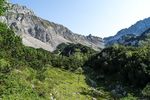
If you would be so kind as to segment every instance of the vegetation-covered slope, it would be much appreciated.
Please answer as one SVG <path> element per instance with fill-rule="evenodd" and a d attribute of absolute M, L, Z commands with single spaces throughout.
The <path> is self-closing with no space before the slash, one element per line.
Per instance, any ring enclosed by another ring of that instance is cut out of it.
<path fill-rule="evenodd" d="M 108 85 L 113 84 L 111 83 L 119 84 L 117 83 L 123 84 L 131 88 L 132 87 L 133 91 L 136 87 L 137 91 L 139 88 L 139 91 L 137 95 L 141 97 L 144 96 L 150 96 L 150 90 L 149 92 L 150 86 L 149 87 L 150 77 L 150 46 L 148 45 L 147 45 L 140 47 L 128 47 L 120 46 L 116 45 L 116 46 L 109 47 L 103 50 L 102 51 L 102 52 L 94 56 L 93 57 L 88 63 L 87 61 L 87 65 L 94 69 L 98 76 L 97 79 L 98 81 L 102 82 L 102 80 L 107 83 L 108 81 Z M 142 91 L 140 90 L 145 89 Z"/>
<path fill-rule="evenodd" d="M 150 96 L 150 49 L 149 45 L 145 45 L 140 47 L 132 47 L 118 46 L 118 45 L 106 48 L 99 53 L 95 51 L 88 47 L 84 46 L 80 44 L 63 44 L 59 45 L 54 53 L 51 53 L 42 49 L 36 49 L 24 46 L 22 43 L 21 38 L 15 35 L 13 31 L 8 28 L 5 24 L 0 23 L 0 99 L 5 100 L 18 100 L 22 99 L 31 100 L 89 100 L 112 100 L 116 99 L 127 100 L 146 99 L 149 100 Z"/>
<path fill-rule="evenodd" d="M 23 99 L 25 98 L 29 100 L 43 100 L 41 99 L 48 100 L 53 98 L 60 100 L 70 100 L 70 99 L 74 100 L 79 99 L 77 100 L 82 100 L 96 98 L 102 100 L 108 99 L 112 99 L 114 98 L 111 94 L 106 88 L 105 90 L 105 86 L 99 86 L 95 85 L 94 88 L 90 86 L 94 86 L 91 84 L 96 84 L 92 78 L 91 73 L 93 73 L 92 69 L 88 69 L 88 67 L 83 65 L 88 61 L 88 60 L 91 55 L 91 50 L 87 47 L 88 52 L 84 52 L 84 53 L 80 51 L 81 48 L 87 48 L 85 47 L 80 45 L 80 49 L 79 48 L 77 43 L 77 49 L 79 49 L 68 56 L 56 53 L 54 54 L 46 51 L 42 49 L 36 49 L 24 46 L 21 42 L 21 39 L 17 36 L 5 25 L 1 23 L 0 26 L 0 52 L 0 98 L 3 100 L 10 100 L 8 99 L 14 100 Z M 76 44 L 71 44 L 75 50 Z M 68 45 L 64 48 L 66 48 L 70 47 L 70 45 Z M 66 49 L 62 49 L 63 52 Z M 96 53 L 94 52 L 94 50 L 92 54 Z M 67 51 L 66 54 L 68 54 Z M 53 67 L 58 67 L 56 68 Z"/>
<path fill-rule="evenodd" d="M 78 76 L 78 75 L 67 71 L 63 71 L 59 69 L 51 67 L 48 67 L 43 70 L 40 72 L 33 69 L 29 67 L 23 66 L 18 69 L 16 69 L 10 70 L 12 71 L 8 74 L 7 75 L 1 74 L 1 82 L 0 91 L 2 100 L 18 100 L 22 99 L 31 100 L 54 100 L 52 99 L 61 100 L 74 100 L 78 99 L 79 100 L 83 100 L 88 99 L 88 100 L 92 99 L 92 94 L 90 95 L 91 94 L 87 95 L 81 93 L 84 92 L 88 92 L 92 89 L 86 84 L 85 79 L 86 78 L 82 75 Z M 80 80 L 78 79 L 80 76 Z"/>
<path fill-rule="evenodd" d="M 10 100 L 8 99 L 14 100 L 25 99 L 23 98 L 30 100 L 40 100 L 45 99 L 43 100 L 55 99 L 53 98 L 60 100 L 71 100 L 69 99 L 75 100 L 77 99 L 82 100 L 96 98 L 106 98 L 111 97 L 109 93 L 102 90 L 102 93 L 97 92 L 97 91 L 89 86 L 86 82 L 86 78 L 82 73 L 83 71 L 81 67 L 83 66 L 82 61 L 78 63 L 82 58 L 80 55 L 80 59 L 76 59 L 76 52 L 75 54 L 68 57 L 56 54 L 53 54 L 47 51 L 40 49 L 36 49 L 24 46 L 21 42 L 21 39 L 17 36 L 5 25 L 1 23 L 0 26 L 0 98 L 3 100 Z M 62 69 L 65 69 L 70 70 L 70 71 L 66 71 Z M 61 69 L 53 68 L 56 67 L 61 68 Z M 71 71 L 74 71 L 74 73 L 72 72 Z M 87 57 L 86 60 L 88 59 Z"/>

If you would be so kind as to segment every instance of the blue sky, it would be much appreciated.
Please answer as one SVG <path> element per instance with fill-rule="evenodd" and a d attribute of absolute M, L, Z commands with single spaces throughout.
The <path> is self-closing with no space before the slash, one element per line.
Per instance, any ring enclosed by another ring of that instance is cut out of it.
<path fill-rule="evenodd" d="M 53 22 L 61 24 L 67 27 L 72 31 L 79 34 L 86 35 L 90 34 L 102 37 L 105 37 L 113 35 L 117 33 L 120 29 L 128 27 L 135 23 L 136 21 L 141 20 L 145 18 L 150 17 L 150 12 L 149 14 L 150 8 L 150 0 L 9 0 L 10 2 L 19 4 L 24 5 L 31 9 L 35 12 L 35 14 L 43 18 Z"/>

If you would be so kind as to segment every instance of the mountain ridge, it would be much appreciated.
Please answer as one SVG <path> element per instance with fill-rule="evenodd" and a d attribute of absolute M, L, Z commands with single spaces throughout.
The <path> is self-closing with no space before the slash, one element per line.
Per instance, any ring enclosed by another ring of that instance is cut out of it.
<path fill-rule="evenodd" d="M 137 21 L 136 23 L 127 28 L 122 29 L 119 31 L 118 31 L 116 35 L 104 38 L 105 43 L 107 46 L 112 45 L 116 43 L 118 44 L 119 43 L 123 43 L 124 41 L 124 36 L 128 35 L 132 35 L 139 36 L 148 29 L 150 28 L 150 17 L 146 18 L 142 20 Z"/>
<path fill-rule="evenodd" d="M 66 27 L 60 24 L 57 24 L 36 16 L 34 12 L 26 7 L 27 6 L 21 6 L 17 4 L 8 4 L 10 11 L 8 8 L 7 14 L 6 12 L 5 16 L 1 17 L 0 18 L 1 21 L 7 23 L 15 32 L 15 33 L 21 37 L 24 45 L 29 46 L 36 48 L 42 48 L 49 51 L 54 51 L 59 44 L 64 43 L 75 43 L 73 44 L 79 43 L 86 46 L 91 47 L 94 49 L 99 51 L 101 48 L 105 48 L 104 47 L 103 39 L 95 36 L 90 35 L 88 36 L 81 35 L 74 33 Z"/>

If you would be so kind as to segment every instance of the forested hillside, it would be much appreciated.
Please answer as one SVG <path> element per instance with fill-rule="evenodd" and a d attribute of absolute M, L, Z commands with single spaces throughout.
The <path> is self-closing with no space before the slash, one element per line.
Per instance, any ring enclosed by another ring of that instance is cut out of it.
<path fill-rule="evenodd" d="M 79 44 L 62 44 L 58 46 L 57 50 L 53 53 L 51 53 L 42 49 L 36 49 L 28 47 L 22 45 L 21 39 L 17 36 L 15 36 L 14 32 L 5 25 L 1 23 L 0 26 L 0 59 L 0 75 L 1 77 L 0 98 L 8 99 L 11 98 L 15 99 L 25 97 L 27 96 L 30 99 L 48 99 L 48 97 L 51 97 L 59 99 L 62 97 L 65 98 L 71 98 L 72 94 L 68 94 L 68 91 L 73 93 L 78 94 L 80 99 L 87 98 L 114 98 L 111 91 L 116 87 L 109 88 L 113 83 L 115 87 L 117 84 L 127 87 L 125 88 L 130 88 L 132 85 L 133 91 L 131 88 L 133 94 L 138 97 L 149 97 L 149 84 L 150 74 L 149 70 L 150 70 L 149 66 L 150 60 L 149 59 L 150 50 L 149 46 L 139 47 L 141 48 L 119 46 L 115 46 L 104 49 L 101 53 L 96 52 L 88 47 L 83 46 Z M 130 91 L 126 89 L 122 92 L 126 91 L 124 95 L 121 95 L 121 99 L 125 97 L 130 98 L 130 95 L 126 94 Z M 52 90 L 56 88 L 57 90 L 58 94 Z M 134 88 L 139 90 L 135 94 Z M 65 97 L 62 91 L 67 92 Z M 93 90 L 90 89 L 91 86 L 96 88 Z M 70 84 L 71 86 L 66 86 L 64 84 Z M 68 90 L 60 90 L 62 89 L 67 88 Z M 118 97 L 118 94 L 115 94 L 115 97 Z M 56 86 L 60 85 L 60 87 L 54 87 Z M 104 82 L 106 84 L 100 84 Z M 79 88 L 75 90 L 74 88 Z M 70 90 L 71 88 L 74 90 Z"/>
<path fill-rule="evenodd" d="M 89 54 L 95 53 L 95 51 L 87 47 L 83 46 L 79 44 L 72 44 L 68 45 L 63 49 L 56 50 L 58 51 L 65 52 L 64 54 L 58 53 L 51 53 L 42 49 L 36 49 L 24 46 L 22 43 L 21 38 L 15 35 L 13 31 L 8 28 L 5 24 L 0 23 L 0 98 L 6 100 L 17 100 L 27 98 L 25 99 L 32 100 L 49 100 L 53 99 L 64 100 L 69 99 L 76 100 L 76 98 L 83 100 L 86 99 L 99 98 L 103 99 L 106 98 L 110 98 L 111 96 L 108 91 L 100 90 L 103 92 L 102 94 L 97 91 L 91 87 L 87 84 L 86 80 L 88 80 L 84 74 L 83 66 L 84 64 L 88 59 L 91 55 Z M 67 53 L 71 51 L 65 51 L 65 48 L 69 48 L 71 47 L 73 51 L 74 50 L 69 56 Z M 80 49 L 84 50 L 81 53 Z M 79 49 L 78 45 L 80 45 Z"/>
<path fill-rule="evenodd" d="M 120 84 L 128 87 L 134 91 L 134 89 L 139 90 L 137 96 L 142 96 L 149 97 L 150 95 L 150 84 L 149 86 L 150 78 L 150 45 L 148 44 L 141 47 L 127 47 L 119 45 L 114 45 L 114 46 L 103 49 L 102 51 L 94 56 L 87 62 L 87 66 L 89 66 L 94 69 L 97 74 L 98 77 L 95 79 L 99 82 L 105 82 L 109 85 L 114 83 L 116 84 Z"/>

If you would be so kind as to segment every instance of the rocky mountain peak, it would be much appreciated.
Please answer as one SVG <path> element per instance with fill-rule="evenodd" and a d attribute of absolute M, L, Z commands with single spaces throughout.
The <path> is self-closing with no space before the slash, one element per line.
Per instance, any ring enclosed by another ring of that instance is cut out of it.
<path fill-rule="evenodd" d="M 25 6 L 21 6 L 18 4 L 13 4 L 9 3 L 8 6 L 9 9 L 8 10 L 9 13 L 14 13 L 18 14 L 16 13 L 21 14 L 34 15 L 34 12 L 30 9 L 29 9 Z"/>
<path fill-rule="evenodd" d="M 92 44 L 92 48 L 96 50 L 99 50 L 104 47 L 104 44 L 102 39 L 97 37 L 91 36 L 85 36 L 78 34 L 74 33 L 66 27 L 62 26 L 64 25 L 56 24 L 56 23 L 45 20 L 35 15 L 33 11 L 24 6 L 21 6 L 17 4 L 9 4 L 9 8 L 12 8 L 8 10 L 5 16 L 1 16 L 0 19 L 1 22 L 6 22 L 15 32 L 15 33 L 21 37 L 24 45 L 29 46 L 36 48 L 42 48 L 49 51 L 54 51 L 59 44 L 64 43 L 72 43 L 76 44 L 79 43 L 83 45 L 91 47 Z"/>
<path fill-rule="evenodd" d="M 117 34 L 113 36 L 105 38 L 104 41 L 105 39 L 105 44 L 107 45 L 111 45 L 115 43 L 120 43 L 124 42 L 124 37 L 127 35 L 132 35 L 139 36 L 148 29 L 150 28 L 150 16 L 149 18 L 145 18 L 145 19 L 139 21 L 132 25 L 128 28 L 123 29 L 117 32 Z"/>

